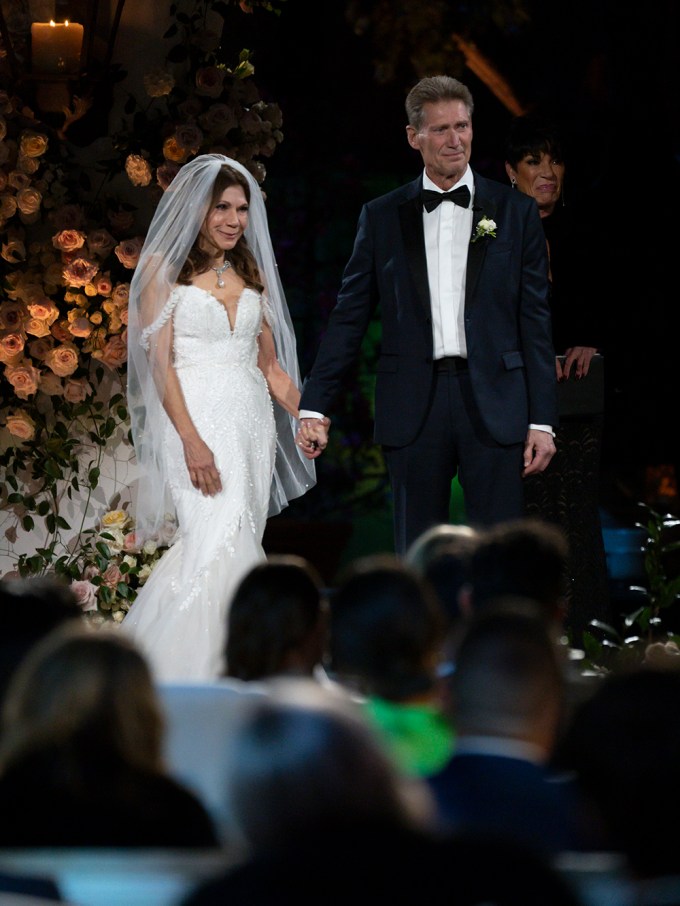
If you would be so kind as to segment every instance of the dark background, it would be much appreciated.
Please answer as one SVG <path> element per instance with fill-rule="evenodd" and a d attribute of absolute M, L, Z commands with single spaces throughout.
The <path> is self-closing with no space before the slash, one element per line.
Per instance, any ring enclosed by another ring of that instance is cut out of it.
<path fill-rule="evenodd" d="M 405 94 L 420 76 L 444 71 L 469 85 L 475 101 L 472 167 L 505 183 L 501 145 L 512 115 L 470 69 L 447 37 L 454 30 L 473 42 L 509 84 L 524 108 L 542 107 L 562 123 L 567 137 L 566 204 L 581 205 L 599 225 L 602 267 L 610 290 L 602 302 L 608 327 L 606 347 L 607 400 L 602 485 L 603 504 L 618 512 L 649 495 L 650 468 L 679 461 L 676 439 L 678 332 L 675 326 L 679 141 L 678 94 L 678 4 L 669 0 L 651 0 L 642 9 L 607 0 L 537 0 L 514 5 L 525 15 L 513 16 L 503 3 L 355 3 L 327 0 L 319 5 L 292 0 L 282 3 L 280 17 L 259 9 L 241 19 L 233 41 L 252 50 L 256 81 L 264 96 L 282 106 L 284 141 L 266 163 L 270 221 L 283 281 L 299 334 L 299 353 L 303 376 L 310 366 L 350 250 L 361 203 L 417 175 L 422 160 L 405 142 Z M 336 431 L 357 432 L 370 441 L 370 415 L 357 393 L 353 403 L 334 414 Z"/>

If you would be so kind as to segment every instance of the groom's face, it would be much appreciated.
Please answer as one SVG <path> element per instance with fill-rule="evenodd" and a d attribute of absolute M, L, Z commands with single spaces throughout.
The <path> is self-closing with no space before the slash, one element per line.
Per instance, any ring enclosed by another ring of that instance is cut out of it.
<path fill-rule="evenodd" d="M 471 154 L 472 130 L 471 117 L 465 104 L 459 100 L 451 100 L 424 104 L 425 119 L 422 127 L 418 132 L 411 126 L 407 127 L 407 134 L 410 145 L 419 150 L 422 155 L 427 174 L 440 188 L 448 189 L 458 181 L 466 170 Z"/>

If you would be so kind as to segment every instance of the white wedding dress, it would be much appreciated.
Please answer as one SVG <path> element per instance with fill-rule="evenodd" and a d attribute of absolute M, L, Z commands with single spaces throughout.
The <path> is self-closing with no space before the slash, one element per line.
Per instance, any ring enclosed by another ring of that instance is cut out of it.
<path fill-rule="evenodd" d="M 266 304 L 259 293 L 246 287 L 240 297 L 232 330 L 226 309 L 213 294 L 196 286 L 175 287 L 161 316 L 164 321 L 173 318 L 174 363 L 192 420 L 212 451 L 221 477 L 222 491 L 213 497 L 203 496 L 190 482 L 181 442 L 169 420 L 162 440 L 179 524 L 178 538 L 158 562 L 121 625 L 147 655 L 157 681 L 213 680 L 222 674 L 228 605 L 239 580 L 257 563 L 266 558 L 261 543 L 266 523 L 276 448 L 276 435 L 273 405 L 264 376 L 257 365 L 258 339 Z"/>

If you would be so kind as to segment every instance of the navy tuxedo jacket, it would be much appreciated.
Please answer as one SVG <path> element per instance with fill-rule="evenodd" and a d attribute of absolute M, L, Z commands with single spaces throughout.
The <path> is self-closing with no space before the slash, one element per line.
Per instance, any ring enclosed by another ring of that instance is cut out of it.
<path fill-rule="evenodd" d="M 359 354 L 362 340 L 374 312 L 379 309 L 382 331 L 381 352 L 377 366 L 374 439 L 381 444 L 400 447 L 415 439 L 425 416 L 434 377 L 432 321 L 420 196 L 421 177 L 364 205 L 360 215 L 354 249 L 344 272 L 341 287 L 312 370 L 304 382 L 300 407 L 329 414 L 346 374 Z M 487 430 L 500 445 L 524 442 L 529 423 L 557 425 L 556 379 L 548 298 L 546 242 L 535 200 L 528 196 L 474 173 L 475 191 L 472 236 L 482 216 L 496 221 L 496 238 L 486 237 L 470 243 L 466 277 L 465 326 L 470 376 L 475 399 Z"/>

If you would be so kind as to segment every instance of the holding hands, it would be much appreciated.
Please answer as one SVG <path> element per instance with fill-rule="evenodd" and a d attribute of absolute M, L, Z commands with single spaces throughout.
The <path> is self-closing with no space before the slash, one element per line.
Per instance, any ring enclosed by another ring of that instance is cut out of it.
<path fill-rule="evenodd" d="M 300 428 L 296 436 L 296 442 L 299 446 L 304 456 L 309 459 L 317 458 L 323 451 L 326 447 L 328 442 L 328 432 L 331 422 L 328 417 L 319 418 L 313 417 L 300 418 Z"/>

